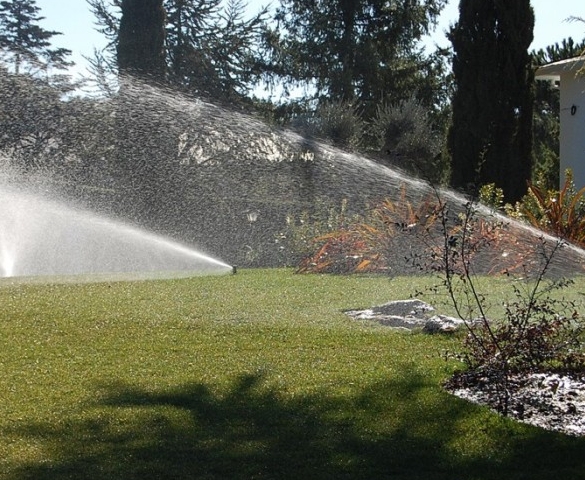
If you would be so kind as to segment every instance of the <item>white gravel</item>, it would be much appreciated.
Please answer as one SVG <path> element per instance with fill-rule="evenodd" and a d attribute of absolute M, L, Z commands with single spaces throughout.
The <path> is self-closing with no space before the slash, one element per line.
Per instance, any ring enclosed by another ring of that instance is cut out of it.
<path fill-rule="evenodd" d="M 565 376 L 557 374 L 531 374 L 522 378 L 521 384 L 511 397 L 509 405 L 509 416 L 525 423 L 575 436 L 585 436 L 585 375 L 579 378 Z M 448 389 L 450 392 L 459 397 L 481 405 L 487 405 L 494 408 L 497 403 L 496 396 L 493 389 L 487 384 L 480 386 L 476 385 L 472 387 Z"/>

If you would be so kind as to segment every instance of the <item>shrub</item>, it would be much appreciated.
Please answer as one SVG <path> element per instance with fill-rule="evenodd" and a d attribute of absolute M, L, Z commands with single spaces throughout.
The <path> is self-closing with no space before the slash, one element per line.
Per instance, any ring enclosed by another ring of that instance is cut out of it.
<path fill-rule="evenodd" d="M 375 117 L 372 122 L 371 133 L 377 145 L 390 164 L 403 168 L 430 181 L 441 183 L 444 175 L 445 169 L 441 162 L 441 153 L 443 149 L 443 137 L 434 131 L 429 112 L 416 98 L 412 97 L 395 104 L 385 104 L 378 106 Z"/>
<path fill-rule="evenodd" d="M 514 300 L 505 303 L 504 317 L 500 319 L 488 319 L 487 296 L 479 290 L 473 262 L 478 258 L 478 251 L 489 241 L 489 237 L 478 237 L 475 232 L 486 228 L 480 226 L 485 220 L 478 221 L 475 202 L 468 202 L 463 213 L 451 215 L 447 206 L 439 201 L 441 208 L 438 214 L 438 220 L 443 232 L 443 248 L 437 255 L 433 270 L 442 273 L 442 283 L 459 317 L 465 322 L 468 331 L 461 350 L 456 356 L 465 364 L 465 371 L 457 375 L 449 382 L 450 386 L 489 384 L 495 393 L 492 406 L 507 415 L 515 388 L 519 386 L 523 375 L 529 373 L 556 370 L 567 372 L 584 371 L 585 357 L 582 351 L 582 341 L 583 329 L 574 303 L 553 298 L 552 292 L 567 286 L 571 282 L 561 279 L 547 280 L 547 274 L 554 258 L 565 245 L 562 239 L 551 241 L 541 236 L 538 245 L 540 267 L 532 280 L 525 279 L 520 283 L 510 282 Z M 505 224 L 498 221 L 490 225 L 491 236 L 505 228 Z M 508 270 L 505 274 L 512 278 L 512 273 Z"/>
<path fill-rule="evenodd" d="M 498 187 L 493 183 L 482 185 L 479 190 L 479 202 L 483 204 L 496 210 L 502 210 L 504 207 L 504 194 L 502 189 Z"/>
<path fill-rule="evenodd" d="M 308 116 L 297 118 L 295 125 L 306 137 L 316 137 L 329 142 L 335 146 L 350 151 L 358 151 L 361 145 L 364 133 L 365 125 L 360 113 L 355 105 L 350 102 L 344 101 L 330 101 L 319 104 L 313 114 Z"/>
<path fill-rule="evenodd" d="M 311 243 L 311 253 L 304 258 L 298 268 L 298 273 L 362 273 L 366 272 L 381 273 L 402 273 L 407 264 L 396 259 L 401 257 L 405 261 L 409 249 L 413 231 L 430 228 L 435 219 L 433 202 L 422 200 L 417 207 L 406 199 L 406 188 L 402 187 L 400 198 L 396 201 L 386 199 L 375 205 L 362 217 L 355 217 L 352 221 L 339 224 L 340 228 L 334 229 L 314 238 Z"/>
<path fill-rule="evenodd" d="M 487 219 L 482 218 L 473 223 L 462 221 L 446 226 L 437 222 L 438 215 L 447 213 L 439 211 L 444 207 L 431 197 L 423 198 L 416 204 L 408 200 L 406 188 L 404 185 L 397 200 L 385 199 L 374 205 L 361 217 L 347 218 L 343 215 L 340 221 L 328 222 L 329 229 L 323 229 L 323 222 L 310 223 L 308 218 L 295 229 L 302 234 L 302 250 L 305 255 L 298 268 L 298 272 L 339 273 L 360 273 L 407 274 L 443 270 L 442 253 L 445 247 L 442 228 L 447 228 L 450 241 L 455 242 L 458 237 L 465 233 L 468 248 L 473 244 L 468 254 L 474 257 L 476 273 L 491 274 L 519 271 L 526 266 L 529 251 L 512 230 L 508 230 L 499 223 L 498 227 Z M 461 268 L 461 259 L 452 258 L 453 267 Z M 319 233 L 310 239 L 308 233 Z"/>

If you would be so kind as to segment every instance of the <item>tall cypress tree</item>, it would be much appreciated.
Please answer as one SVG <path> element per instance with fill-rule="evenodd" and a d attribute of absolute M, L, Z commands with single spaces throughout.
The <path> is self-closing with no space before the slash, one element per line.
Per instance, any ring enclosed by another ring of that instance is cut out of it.
<path fill-rule="evenodd" d="M 527 181 L 531 178 L 532 148 L 533 75 L 528 49 L 533 39 L 534 13 L 529 0 L 460 0 L 458 22 L 450 29 L 449 38 L 454 48 L 453 71 L 456 90 L 453 99 L 453 121 L 448 140 L 452 160 L 451 167 L 451 183 L 453 187 L 469 190 L 493 182 L 504 191 L 505 200 L 510 203 L 520 200 L 527 190 Z"/>
<path fill-rule="evenodd" d="M 128 73 L 141 76 L 150 76 L 156 78 L 164 77 L 166 67 L 165 56 L 165 12 L 163 6 L 163 0 L 122 0 L 121 6 L 122 14 L 119 27 L 117 51 L 117 57 L 118 67 L 121 73 Z"/>

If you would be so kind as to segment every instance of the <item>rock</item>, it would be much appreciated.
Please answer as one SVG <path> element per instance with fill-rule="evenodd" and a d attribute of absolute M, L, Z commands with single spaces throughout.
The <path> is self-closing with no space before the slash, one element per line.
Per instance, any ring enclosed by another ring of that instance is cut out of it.
<path fill-rule="evenodd" d="M 434 307 L 418 299 L 410 299 L 404 300 L 392 301 L 385 304 L 362 310 L 349 310 L 344 312 L 356 320 L 373 320 L 383 325 L 393 328 L 411 330 L 420 329 L 427 333 L 445 333 L 452 332 L 464 326 L 464 322 L 456 318 L 438 314 L 433 314 L 435 311 Z"/>
<path fill-rule="evenodd" d="M 465 326 L 465 322 L 460 319 L 443 315 L 434 315 L 426 321 L 423 330 L 427 333 L 450 333 L 455 331 Z"/>
<path fill-rule="evenodd" d="M 418 299 L 411 299 L 405 300 L 392 301 L 377 307 L 373 307 L 372 310 L 375 314 L 423 319 L 425 318 L 426 313 L 434 311 L 434 308 L 430 305 Z"/>

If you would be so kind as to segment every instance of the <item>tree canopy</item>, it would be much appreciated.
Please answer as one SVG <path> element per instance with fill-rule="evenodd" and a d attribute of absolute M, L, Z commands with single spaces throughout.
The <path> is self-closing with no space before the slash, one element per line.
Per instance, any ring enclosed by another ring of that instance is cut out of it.
<path fill-rule="evenodd" d="M 164 22 L 164 62 L 168 82 L 183 89 L 204 96 L 213 96 L 219 99 L 241 99 L 246 97 L 252 87 L 252 80 L 256 70 L 255 47 L 258 43 L 265 12 L 265 8 L 250 18 L 245 17 L 246 4 L 241 0 L 230 0 L 225 4 L 220 0 L 157 0 L 157 10 L 160 3 L 166 15 Z M 96 18 L 101 31 L 109 41 L 108 51 L 111 55 L 117 52 L 125 34 L 122 30 L 123 3 L 131 4 L 130 0 L 87 0 Z M 140 13 L 133 14 L 128 12 L 128 21 L 133 17 L 138 20 Z"/>
<path fill-rule="evenodd" d="M 418 43 L 422 36 L 430 32 L 446 2 L 442 0 L 340 0 L 326 1 L 300 0 L 282 0 L 274 17 L 273 26 L 268 28 L 265 36 L 263 69 L 268 79 L 290 88 L 301 86 L 313 91 L 313 98 L 354 102 L 364 109 L 366 117 L 374 116 L 376 105 L 386 101 L 392 102 L 409 98 L 416 90 L 420 95 L 434 89 L 432 71 L 436 66 L 432 57 L 426 57 Z M 427 105 L 435 101 L 427 98 Z"/>
<path fill-rule="evenodd" d="M 16 74 L 22 73 L 23 68 L 35 70 L 44 70 L 49 67 L 64 69 L 72 65 L 67 59 L 71 52 L 69 49 L 51 47 L 51 39 L 61 33 L 43 29 L 38 23 L 45 18 L 39 15 L 40 9 L 36 4 L 36 0 L 2 0 L 0 4 L 0 46 L 4 61 L 12 65 Z"/>
<path fill-rule="evenodd" d="M 163 6 L 163 0 L 122 0 L 121 7 L 122 15 L 120 21 L 117 49 L 117 59 L 118 67 L 121 72 L 144 76 L 148 75 L 156 78 L 164 78 L 166 68 L 164 44 L 165 40 L 165 12 Z"/>

